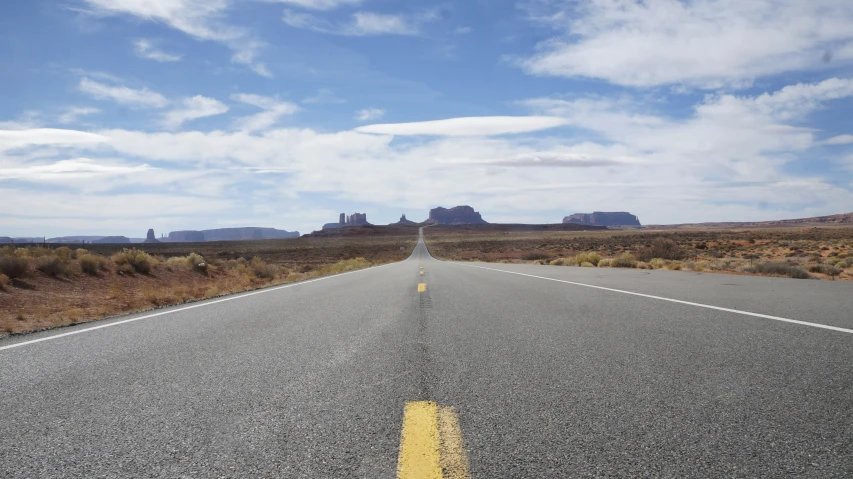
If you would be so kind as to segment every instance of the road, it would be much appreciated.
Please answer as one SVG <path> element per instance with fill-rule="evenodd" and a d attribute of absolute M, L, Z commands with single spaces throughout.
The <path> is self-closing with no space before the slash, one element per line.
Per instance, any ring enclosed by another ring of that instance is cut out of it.
<path fill-rule="evenodd" d="M 678 272 L 444 262 L 432 259 L 421 241 L 407 261 L 336 276 L 80 326 L 0 339 L 0 477 L 303 477 L 307 478 L 512 477 L 853 477 L 853 285 L 841 283 Z"/>

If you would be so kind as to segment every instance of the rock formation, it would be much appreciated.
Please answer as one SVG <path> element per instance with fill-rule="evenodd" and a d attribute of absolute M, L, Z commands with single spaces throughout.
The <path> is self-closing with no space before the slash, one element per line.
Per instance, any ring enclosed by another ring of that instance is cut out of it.
<path fill-rule="evenodd" d="M 196 231 L 177 231 L 169 233 L 168 242 L 190 242 L 223 241 L 255 240 L 266 239 L 276 239 L 295 238 L 300 236 L 299 232 L 293 232 L 271 228 L 244 227 L 240 228 L 225 228 Z"/>
<path fill-rule="evenodd" d="M 148 244 L 153 243 L 160 243 L 160 242 L 157 238 L 156 240 L 155 234 L 153 229 L 149 229 L 147 233 L 147 238 L 142 242 Z"/>
<path fill-rule="evenodd" d="M 200 232 L 202 231 L 187 230 L 185 231 L 174 231 L 169 233 L 168 238 L 168 242 L 204 242 L 205 240 L 204 233 Z"/>
<path fill-rule="evenodd" d="M 641 226 L 637 217 L 627 212 L 595 212 L 591 214 L 578 213 L 563 218 L 563 223 L 567 223 L 602 226 Z"/>
<path fill-rule="evenodd" d="M 322 228 L 323 230 L 354 226 L 371 225 L 367 222 L 366 213 L 355 213 L 348 216 L 344 213 L 341 212 L 338 223 L 330 223 L 324 224 Z"/>
<path fill-rule="evenodd" d="M 405 214 L 403 214 L 398 222 L 390 224 L 392 225 L 409 226 L 413 226 L 419 224 L 415 222 L 407 219 Z"/>
<path fill-rule="evenodd" d="M 429 218 L 426 223 L 435 224 L 445 224 L 449 225 L 456 224 L 488 224 L 482 218 L 480 213 L 476 212 L 471 206 L 458 206 L 448 209 L 441 207 L 430 209 Z"/>
<path fill-rule="evenodd" d="M 99 244 L 130 244 L 131 240 L 124 236 L 108 236 L 95 240 L 93 240 L 92 243 Z"/>

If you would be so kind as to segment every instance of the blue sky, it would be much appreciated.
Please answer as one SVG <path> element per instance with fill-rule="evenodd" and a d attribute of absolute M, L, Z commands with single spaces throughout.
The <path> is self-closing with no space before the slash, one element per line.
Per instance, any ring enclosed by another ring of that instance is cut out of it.
<path fill-rule="evenodd" d="M 264 226 L 309 232 L 347 212 L 367 212 L 371 223 L 386 224 L 403 214 L 422 221 L 431 207 L 470 204 L 491 222 L 557 222 L 572 212 L 628 210 L 646 224 L 791 218 L 853 211 L 853 3 L 846 0 L 593 0 L 474 0 L 441 2 L 386 0 L 32 0 L 4 2 L 0 9 L 0 204 L 0 235 L 120 234 L 139 237 L 150 227 L 158 231 L 238 226 Z"/>

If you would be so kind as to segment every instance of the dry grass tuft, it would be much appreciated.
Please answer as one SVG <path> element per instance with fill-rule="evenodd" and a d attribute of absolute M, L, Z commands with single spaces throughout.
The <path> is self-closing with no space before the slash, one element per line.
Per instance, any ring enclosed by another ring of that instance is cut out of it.
<path fill-rule="evenodd" d="M 17 256 L 17 250 L 14 257 L 6 257 L 0 258 L 0 273 L 5 275 L 12 279 L 20 278 L 26 275 L 29 270 L 29 261 L 24 257 Z"/>
<path fill-rule="evenodd" d="M 55 256 L 48 256 L 47 255 L 36 258 L 35 263 L 36 263 L 35 268 L 39 271 L 52 277 L 61 276 L 68 276 L 69 274 L 68 270 L 64 262 L 59 258 Z"/>
<path fill-rule="evenodd" d="M 125 249 L 121 252 L 114 254 L 111 258 L 114 263 L 119 267 L 119 271 L 127 273 L 138 272 L 142 274 L 149 274 L 154 266 L 158 264 L 157 260 L 143 251 L 134 248 L 130 249 Z M 126 268 L 130 265 L 130 269 Z"/>

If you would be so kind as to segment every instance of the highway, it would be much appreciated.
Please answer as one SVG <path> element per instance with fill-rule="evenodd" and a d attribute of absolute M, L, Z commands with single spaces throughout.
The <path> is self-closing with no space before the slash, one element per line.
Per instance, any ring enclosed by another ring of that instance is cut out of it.
<path fill-rule="evenodd" d="M 407 261 L 229 297 L 0 340 L 0 477 L 264 477 L 331 478 L 793 477 L 853 478 L 853 285 L 846 283 L 680 272 L 444 262 L 432 258 L 421 240 Z"/>

